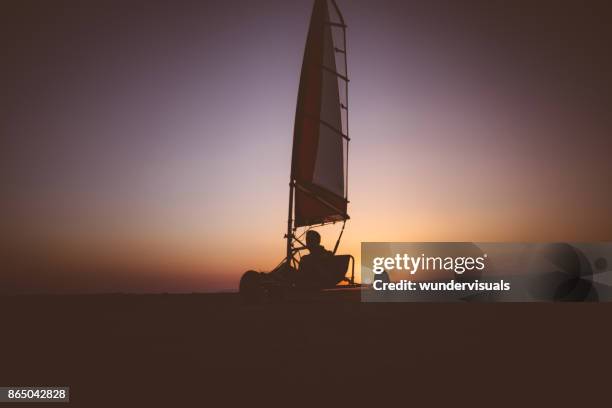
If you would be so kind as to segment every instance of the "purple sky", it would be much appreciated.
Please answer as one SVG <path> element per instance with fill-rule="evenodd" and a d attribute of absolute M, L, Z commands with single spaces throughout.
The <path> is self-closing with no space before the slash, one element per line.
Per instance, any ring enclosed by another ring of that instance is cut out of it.
<path fill-rule="evenodd" d="M 308 1 L 139 1 L 135 2 L 19 1 L 4 3 L 0 22 L 3 54 L 0 69 L 2 111 L 0 125 L 3 187 L 2 230 L 7 253 L 0 292 L 47 291 L 200 291 L 235 287 L 243 270 L 272 268 L 282 255 L 292 131 L 300 66 L 312 2 Z M 360 241 L 425 240 L 508 241 L 612 240 L 612 115 L 611 11 L 605 2 L 567 5 L 560 2 L 338 1 L 348 24 L 351 112 L 350 215 L 342 251 L 358 254 Z M 330 246 L 334 233 L 326 234 Z"/>

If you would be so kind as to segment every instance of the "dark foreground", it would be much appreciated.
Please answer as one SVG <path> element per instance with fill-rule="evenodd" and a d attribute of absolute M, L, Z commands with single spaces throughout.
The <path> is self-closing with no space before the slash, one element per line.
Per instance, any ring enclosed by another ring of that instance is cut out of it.
<path fill-rule="evenodd" d="M 612 304 L 360 304 L 358 293 L 326 294 L 316 300 L 252 306 L 242 305 L 237 295 L 103 295 L 81 296 L 21 296 L 0 298 L 2 312 L 0 385 L 70 385 L 72 406 L 211 406 L 240 404 L 244 406 L 293 405 L 324 406 L 336 401 L 347 404 L 396 400 L 403 406 L 421 406 L 423 402 L 461 406 L 483 405 L 552 406 L 559 402 L 579 406 L 610 404 L 609 387 L 612 364 Z"/>

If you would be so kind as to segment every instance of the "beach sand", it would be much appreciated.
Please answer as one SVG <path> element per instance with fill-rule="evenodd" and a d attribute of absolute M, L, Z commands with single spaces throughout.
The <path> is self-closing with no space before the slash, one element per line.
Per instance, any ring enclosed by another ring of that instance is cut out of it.
<path fill-rule="evenodd" d="M 360 304 L 358 290 L 323 294 L 310 300 L 244 306 L 237 294 L 99 295 L 29 295 L 1 297 L 2 323 L 0 384 L 21 386 L 44 385 L 68 385 L 71 389 L 71 406 L 157 406 L 280 405 L 326 405 L 336 402 L 346 405 L 394 401 L 405 406 L 451 404 L 455 406 L 480 405 L 550 406 L 558 402 L 580 405 L 607 397 L 608 368 L 612 362 L 610 354 L 612 304 L 424 304 L 420 303 Z"/>

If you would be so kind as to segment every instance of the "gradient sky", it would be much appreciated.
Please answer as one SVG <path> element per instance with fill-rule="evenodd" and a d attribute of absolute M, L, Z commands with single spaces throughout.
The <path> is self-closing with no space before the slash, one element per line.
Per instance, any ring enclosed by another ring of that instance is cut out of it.
<path fill-rule="evenodd" d="M 155 1 L 131 2 L 25 1 L 3 2 L 0 24 L 2 46 L 0 135 L 3 196 L 1 212 L 3 254 L 0 292 L 207 291 L 235 288 L 243 270 L 272 268 L 283 256 L 291 143 L 300 66 L 312 2 L 308 0 L 250 1 Z M 337 1 L 349 26 L 348 35 L 352 136 L 349 183 L 350 219 L 340 251 L 358 255 L 360 241 L 591 241 L 612 239 L 612 60 L 610 49 L 612 11 L 604 3 L 457 1 Z M 322 230 L 327 246 L 332 248 L 337 227 Z"/>

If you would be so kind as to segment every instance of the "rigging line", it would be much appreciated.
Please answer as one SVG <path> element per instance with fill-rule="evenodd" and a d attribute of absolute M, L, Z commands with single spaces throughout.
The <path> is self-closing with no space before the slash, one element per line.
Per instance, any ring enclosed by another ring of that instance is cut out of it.
<path fill-rule="evenodd" d="M 335 255 L 339 246 L 340 241 L 344 231 L 346 223 L 346 220 L 344 220 L 343 225 L 335 245 L 334 247 L 333 254 Z"/>
<path fill-rule="evenodd" d="M 299 236 L 295 237 L 297 239 L 301 238 L 303 236 L 310 230 L 314 228 L 314 226 L 308 226 Z"/>

